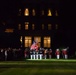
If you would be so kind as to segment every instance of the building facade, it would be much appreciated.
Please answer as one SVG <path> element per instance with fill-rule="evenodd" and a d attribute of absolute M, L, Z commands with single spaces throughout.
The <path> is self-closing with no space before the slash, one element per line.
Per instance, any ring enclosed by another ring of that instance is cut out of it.
<path fill-rule="evenodd" d="M 6 45 L 8 41 L 8 45 L 7 46 L 15 47 L 19 46 L 17 47 L 22 47 L 27 48 L 25 47 L 30 47 L 33 41 L 36 40 L 39 42 L 39 47 L 50 48 L 55 48 L 59 47 L 62 42 L 60 39 L 62 38 L 60 37 L 61 31 L 61 25 L 60 10 L 60 6 L 59 1 L 55 0 L 50 0 L 46 1 L 42 0 L 40 1 L 36 0 L 38 1 L 33 0 L 29 1 L 30 0 L 25 0 L 21 1 L 17 7 L 13 9 L 15 9 L 15 15 L 14 13 L 11 17 L 13 18 L 11 19 L 9 15 L 9 19 L 6 21 L 8 22 L 2 22 L 2 23 L 4 26 L 4 34 L 7 38 L 6 39 L 7 42 L 4 44 Z"/>
<path fill-rule="evenodd" d="M 20 37 L 20 41 L 23 47 L 30 47 L 32 43 L 35 39 L 38 40 L 39 43 L 39 47 L 49 48 L 53 47 L 55 39 L 54 36 L 56 36 L 56 33 L 59 32 L 60 28 L 60 19 L 59 15 L 60 11 L 59 13 L 60 9 L 58 1 L 57 3 L 52 1 L 47 1 L 49 2 L 45 1 L 33 1 L 35 2 L 29 1 L 23 1 L 21 6 L 19 7 L 18 12 L 18 21 L 17 19 L 18 30 Z"/>
<path fill-rule="evenodd" d="M 75 35 L 76 31 L 75 26 L 75 20 L 73 18 L 75 12 L 73 12 L 74 8 L 74 6 L 70 6 L 71 4 L 65 1 L 53 0 L 20 0 L 18 1 L 14 0 L 10 1 L 10 0 L 4 2 L 4 0 L 0 2 L 1 3 L 0 5 L 1 9 L 0 16 L 0 48 L 13 47 L 17 47 L 17 48 L 21 47 L 25 48 L 30 47 L 34 40 L 37 40 L 39 43 L 39 47 L 50 48 L 52 48 L 54 51 L 56 48 L 65 47 L 69 46 L 69 50 L 70 54 L 74 54 L 76 50 L 75 44 L 74 44 L 76 40 L 75 41 L 76 36 Z M 72 10 L 69 9 L 72 7 Z"/>

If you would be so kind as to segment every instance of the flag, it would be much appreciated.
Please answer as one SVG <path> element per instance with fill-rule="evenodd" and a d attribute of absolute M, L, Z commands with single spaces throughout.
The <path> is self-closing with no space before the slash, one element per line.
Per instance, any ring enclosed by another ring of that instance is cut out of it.
<path fill-rule="evenodd" d="M 38 50 L 38 46 L 36 42 L 34 41 L 30 48 L 30 50 Z"/>
<path fill-rule="evenodd" d="M 34 41 L 30 48 L 32 50 L 36 49 L 35 48 L 36 42 Z"/>

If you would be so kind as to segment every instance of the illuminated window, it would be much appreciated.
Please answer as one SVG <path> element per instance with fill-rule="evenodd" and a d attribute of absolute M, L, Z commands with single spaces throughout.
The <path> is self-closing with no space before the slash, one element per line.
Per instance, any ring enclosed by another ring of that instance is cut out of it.
<path fill-rule="evenodd" d="M 29 9 L 27 7 L 24 12 L 25 17 L 26 16 L 29 16 Z"/>
<path fill-rule="evenodd" d="M 13 29 L 9 28 L 11 29 L 6 29 L 5 32 L 8 33 L 13 33 L 14 31 L 14 29 Z"/>
<path fill-rule="evenodd" d="M 18 17 L 19 16 L 21 16 L 21 9 L 19 9 Z"/>
<path fill-rule="evenodd" d="M 38 42 L 38 45 L 40 48 L 41 44 L 41 37 L 34 37 L 34 40 Z"/>
<path fill-rule="evenodd" d="M 36 15 L 34 8 L 32 11 L 32 15 L 35 16 L 35 13 Z"/>
<path fill-rule="evenodd" d="M 25 25 L 25 30 L 28 30 L 28 25 Z"/>
<path fill-rule="evenodd" d="M 44 15 L 44 10 L 41 11 L 42 15 Z"/>
<path fill-rule="evenodd" d="M 19 24 L 18 27 L 19 30 L 21 30 L 21 24 Z"/>
<path fill-rule="evenodd" d="M 29 22 L 25 22 L 25 30 L 28 30 L 29 26 Z"/>
<path fill-rule="evenodd" d="M 42 24 L 42 30 L 44 30 L 44 24 Z"/>
<path fill-rule="evenodd" d="M 22 43 L 22 35 L 20 38 L 20 42 Z"/>
<path fill-rule="evenodd" d="M 48 12 L 48 16 L 52 16 L 51 10 L 49 8 Z"/>
<path fill-rule="evenodd" d="M 26 36 L 25 37 L 25 47 L 30 47 L 32 43 L 32 37 Z"/>
<path fill-rule="evenodd" d="M 52 26 L 51 24 L 48 24 L 48 30 L 51 30 Z"/>
<path fill-rule="evenodd" d="M 55 15 L 58 16 L 58 12 L 56 11 L 55 10 Z"/>
<path fill-rule="evenodd" d="M 58 29 L 58 24 L 57 25 L 56 23 L 55 28 Z"/>
<path fill-rule="evenodd" d="M 32 25 L 32 30 L 34 30 L 35 29 L 35 25 L 33 23 Z"/>
<path fill-rule="evenodd" d="M 44 37 L 44 47 L 49 47 L 47 48 L 51 47 L 51 38 L 49 37 Z"/>

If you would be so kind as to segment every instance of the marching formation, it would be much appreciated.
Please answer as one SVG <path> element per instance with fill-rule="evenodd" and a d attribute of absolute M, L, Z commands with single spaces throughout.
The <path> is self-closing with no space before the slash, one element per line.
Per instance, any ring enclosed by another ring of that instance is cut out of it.
<path fill-rule="evenodd" d="M 0 59 L 1 61 L 6 60 L 4 61 L 11 60 L 19 60 L 23 58 L 30 59 L 34 59 L 34 60 L 38 59 L 36 60 L 40 59 L 38 60 L 45 59 L 49 59 L 53 58 L 60 59 L 60 58 L 67 59 L 68 57 L 68 47 L 66 48 L 61 49 L 61 50 L 58 48 L 54 50 L 50 49 L 52 48 L 48 49 L 42 48 L 37 45 L 40 44 L 36 41 L 34 41 L 32 45 L 31 44 L 30 48 L 25 48 L 25 50 L 21 48 L 16 49 L 18 48 L 9 48 L 11 47 L 7 48 L 3 48 L 5 49 L 1 48 L 0 51 Z"/>
<path fill-rule="evenodd" d="M 39 60 L 44 59 L 49 59 L 47 58 L 51 59 L 53 54 L 53 53 L 52 49 L 48 49 L 40 48 L 38 46 L 38 42 L 34 41 L 30 48 L 30 59 L 41 59 Z M 62 57 L 65 59 L 69 58 L 68 57 L 68 53 L 67 52 L 68 48 L 64 48 L 66 49 L 62 49 L 62 51 L 61 51 L 58 49 L 55 50 L 55 55 L 57 59 L 60 59 L 60 55 L 62 54 Z"/>

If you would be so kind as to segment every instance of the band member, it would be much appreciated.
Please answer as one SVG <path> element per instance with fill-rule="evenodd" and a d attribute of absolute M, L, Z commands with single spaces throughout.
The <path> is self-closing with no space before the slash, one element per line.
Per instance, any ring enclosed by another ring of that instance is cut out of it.
<path fill-rule="evenodd" d="M 49 53 L 49 57 L 51 60 L 52 54 L 52 49 L 49 49 L 48 55 Z"/>
<path fill-rule="evenodd" d="M 55 53 L 58 60 L 60 57 L 60 53 L 59 48 L 58 50 L 57 48 Z"/>
<path fill-rule="evenodd" d="M 62 52 L 63 58 L 67 59 L 68 57 L 67 52 L 67 48 L 63 49 Z"/>
<path fill-rule="evenodd" d="M 26 48 L 24 52 L 24 57 L 27 58 L 28 58 L 28 49 Z"/>
<path fill-rule="evenodd" d="M 43 55 L 42 52 L 42 48 L 40 48 L 39 53 L 40 60 L 41 60 Z"/>
<path fill-rule="evenodd" d="M 25 59 L 27 57 L 27 53 L 25 49 L 24 54 Z"/>
<path fill-rule="evenodd" d="M 45 49 L 44 52 L 44 59 L 47 59 L 47 49 Z"/>
<path fill-rule="evenodd" d="M 33 59 L 33 52 L 34 51 L 30 50 L 30 58 Z"/>
<path fill-rule="evenodd" d="M 38 48 L 38 43 L 36 43 L 35 46 L 36 58 L 37 60 L 38 58 L 38 50 L 39 46 Z"/>
<path fill-rule="evenodd" d="M 38 59 L 38 51 L 36 51 L 36 59 Z"/>
<path fill-rule="evenodd" d="M 7 49 L 5 49 L 5 54 L 4 52 L 5 56 L 5 62 L 7 59 L 7 54 L 8 56 L 7 51 Z"/>

